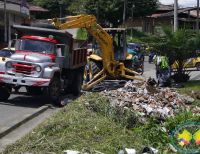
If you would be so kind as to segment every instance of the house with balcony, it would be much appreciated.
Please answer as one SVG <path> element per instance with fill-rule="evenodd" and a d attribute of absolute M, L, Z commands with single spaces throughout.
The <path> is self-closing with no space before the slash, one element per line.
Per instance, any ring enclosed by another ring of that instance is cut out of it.
<path fill-rule="evenodd" d="M 27 3 L 26 0 L 6 0 L 6 4 L 4 0 L 0 0 L 0 15 L 1 13 L 0 20 L 0 48 L 2 48 L 3 44 L 4 42 L 5 44 L 5 40 L 4 35 L 6 30 L 7 38 L 7 43 L 11 38 L 11 37 L 13 34 L 11 27 L 14 24 L 24 24 L 26 23 L 28 18 L 29 18 L 30 13 L 29 12 L 29 8 Z M 6 15 L 6 20 L 5 17 L 5 13 Z M 5 27 L 6 24 L 6 29 Z"/>

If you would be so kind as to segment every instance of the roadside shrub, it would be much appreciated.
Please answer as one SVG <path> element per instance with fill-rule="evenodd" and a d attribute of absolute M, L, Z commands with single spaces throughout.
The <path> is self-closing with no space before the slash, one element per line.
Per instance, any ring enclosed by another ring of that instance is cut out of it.
<path fill-rule="evenodd" d="M 183 73 L 179 74 L 181 73 L 176 73 L 170 77 L 177 83 L 186 82 L 190 79 L 190 78 L 189 74 Z"/>

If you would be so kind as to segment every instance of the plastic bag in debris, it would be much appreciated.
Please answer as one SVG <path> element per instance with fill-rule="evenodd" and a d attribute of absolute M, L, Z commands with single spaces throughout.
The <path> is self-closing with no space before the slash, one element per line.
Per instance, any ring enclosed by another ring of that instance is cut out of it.
<path fill-rule="evenodd" d="M 66 150 L 65 149 L 64 154 L 80 154 L 80 152 L 79 151 L 71 150 Z"/>

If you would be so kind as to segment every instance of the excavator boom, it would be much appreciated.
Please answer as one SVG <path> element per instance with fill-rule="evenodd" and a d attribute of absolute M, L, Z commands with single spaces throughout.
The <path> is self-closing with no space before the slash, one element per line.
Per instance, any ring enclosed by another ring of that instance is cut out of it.
<path fill-rule="evenodd" d="M 114 63 L 114 56 L 113 41 L 111 36 L 98 24 L 97 24 L 95 16 L 91 15 L 78 15 L 76 16 L 71 16 L 61 19 L 66 21 L 63 22 L 65 23 L 61 23 L 55 19 L 54 20 L 54 24 L 57 28 L 62 30 L 66 29 L 77 28 L 84 28 L 95 38 L 99 45 L 102 51 L 102 56 L 104 69 L 110 73 L 111 74 L 113 74 L 113 72 L 114 71 L 110 70 L 110 62 Z"/>

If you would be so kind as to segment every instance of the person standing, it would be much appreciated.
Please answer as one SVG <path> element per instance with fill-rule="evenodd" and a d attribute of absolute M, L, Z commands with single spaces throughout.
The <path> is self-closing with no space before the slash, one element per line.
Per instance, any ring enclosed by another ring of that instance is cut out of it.
<path fill-rule="evenodd" d="M 156 65 L 156 76 L 158 80 L 158 84 L 161 88 L 162 87 L 170 86 L 171 82 L 170 81 L 170 68 L 169 61 L 167 56 L 159 56 L 161 55 L 154 57 L 154 61 Z"/>

